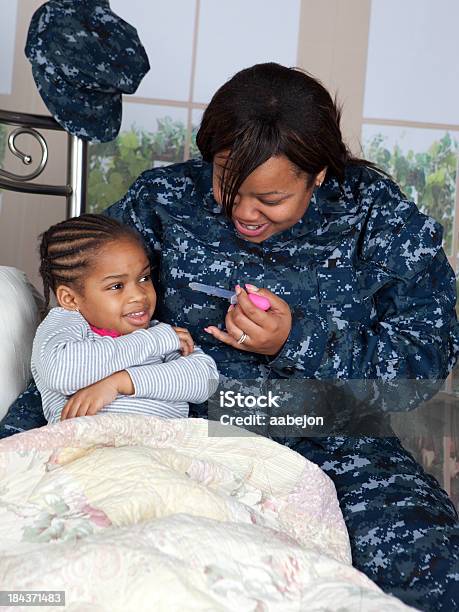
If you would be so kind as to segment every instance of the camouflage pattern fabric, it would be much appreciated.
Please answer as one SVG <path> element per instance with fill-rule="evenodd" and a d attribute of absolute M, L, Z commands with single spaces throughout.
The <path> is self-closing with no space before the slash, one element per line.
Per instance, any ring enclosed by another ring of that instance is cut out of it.
<path fill-rule="evenodd" d="M 456 295 L 454 275 L 443 252 L 441 226 L 417 210 L 392 181 L 370 169 L 349 165 L 343 185 L 330 178 L 315 192 L 305 216 L 295 226 L 257 245 L 241 239 L 212 196 L 212 165 L 197 160 L 144 172 L 122 200 L 108 209 L 107 214 L 139 230 L 151 253 L 158 302 L 155 318 L 188 328 L 197 343 L 216 360 L 223 382 L 253 380 L 265 385 L 300 384 L 304 381 L 357 381 L 357 391 L 361 381 L 442 380 L 454 364 L 459 352 L 459 332 L 454 308 Z M 434 478 L 427 475 L 385 426 L 382 436 L 272 437 L 320 465 L 334 481 L 351 540 L 354 564 L 384 589 L 420 610 L 459 610 L 459 530 L 455 509 Z M 270 289 L 289 303 L 293 314 L 292 331 L 283 349 L 273 358 L 237 350 L 216 341 L 202 329 L 211 323 L 223 329 L 228 303 L 188 289 L 191 280 L 232 290 L 236 284 L 250 283 Z M 423 397 L 386 394 L 381 404 L 364 386 L 364 398 L 357 392 L 356 407 L 370 403 L 382 410 L 409 410 Z M 206 417 L 207 405 L 190 406 L 190 416 Z M 6 418 L 14 418 L 15 403 Z"/>
<path fill-rule="evenodd" d="M 93 142 L 106 142 L 115 138 L 120 130 L 122 110 L 122 94 L 133 94 L 150 67 L 146 53 L 138 37 L 136 29 L 111 11 L 108 0 L 49 0 L 34 13 L 29 28 L 25 52 L 32 65 L 32 72 L 39 92 L 50 112 L 62 127 L 72 134 Z"/>
<path fill-rule="evenodd" d="M 0 439 L 11 436 L 11 435 L 46 425 L 47 423 L 43 413 L 40 395 L 33 380 L 27 388 L 14 402 L 3 419 L 0 424 Z"/>
<path fill-rule="evenodd" d="M 459 532 L 458 517 L 453 504 L 433 476 L 426 474 L 422 468 L 402 446 L 396 437 L 386 438 L 322 438 L 299 440 L 289 446 L 321 467 L 333 480 L 349 534 L 354 566 L 363 572 L 384 590 L 419 610 L 452 612 L 459 609 Z"/>

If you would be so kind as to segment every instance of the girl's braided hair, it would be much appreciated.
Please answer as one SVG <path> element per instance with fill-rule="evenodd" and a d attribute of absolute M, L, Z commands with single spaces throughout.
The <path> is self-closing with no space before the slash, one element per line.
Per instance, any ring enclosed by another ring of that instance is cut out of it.
<path fill-rule="evenodd" d="M 83 214 L 83 215 L 65 220 L 52 226 L 40 236 L 40 274 L 42 278 L 44 287 L 45 311 L 49 308 L 50 290 L 55 294 L 57 288 L 60 284 L 64 284 L 76 286 L 81 290 L 82 285 L 81 280 L 83 272 L 89 267 L 94 260 L 94 256 L 105 244 L 123 238 L 137 241 L 144 248 L 140 235 L 128 226 L 122 224 L 115 220 L 100 214 Z"/>

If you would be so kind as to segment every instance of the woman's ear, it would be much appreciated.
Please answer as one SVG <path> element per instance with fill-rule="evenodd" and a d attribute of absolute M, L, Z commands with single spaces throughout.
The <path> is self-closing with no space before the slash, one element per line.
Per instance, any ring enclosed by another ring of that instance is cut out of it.
<path fill-rule="evenodd" d="M 63 308 L 70 311 L 75 311 L 79 312 L 79 300 L 78 295 L 72 288 L 65 285 L 59 285 L 57 288 L 55 293 L 58 304 Z"/>
<path fill-rule="evenodd" d="M 320 187 L 325 179 L 326 174 L 327 170 L 327 167 L 326 167 L 318 173 L 315 179 L 315 185 L 316 187 Z"/>

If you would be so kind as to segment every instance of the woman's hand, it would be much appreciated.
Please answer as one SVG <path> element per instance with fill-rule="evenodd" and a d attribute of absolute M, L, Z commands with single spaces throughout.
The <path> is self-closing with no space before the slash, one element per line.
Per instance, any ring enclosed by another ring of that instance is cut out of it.
<path fill-rule="evenodd" d="M 285 343 L 289 335 L 292 323 L 289 304 L 265 288 L 256 291 L 250 285 L 250 292 L 267 298 L 271 304 L 271 308 L 266 311 L 259 309 L 250 301 L 246 292 L 240 288 L 236 289 L 238 304 L 230 307 L 225 319 L 226 332 L 220 330 L 213 325 L 204 329 L 217 339 L 237 349 L 272 356 L 279 352 Z M 246 337 L 243 343 L 237 343 L 245 332 Z"/>
<path fill-rule="evenodd" d="M 76 392 L 67 402 L 64 407 L 61 414 L 61 421 L 67 419 L 75 417 L 93 415 L 116 399 L 119 394 L 126 395 L 134 394 L 134 389 L 132 381 L 127 371 L 120 371 Z"/>
<path fill-rule="evenodd" d="M 192 338 L 190 334 L 187 329 L 179 327 L 173 327 L 174 331 L 176 332 L 179 337 L 180 341 L 180 350 L 183 356 L 187 356 L 194 351 L 194 343 Z"/>

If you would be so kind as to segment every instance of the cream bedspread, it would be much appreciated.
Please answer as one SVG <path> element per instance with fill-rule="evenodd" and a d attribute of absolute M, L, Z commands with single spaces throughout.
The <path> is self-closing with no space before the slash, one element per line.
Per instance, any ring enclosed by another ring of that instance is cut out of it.
<path fill-rule="evenodd" d="M 165 421 L 150 417 L 107 414 L 70 420 L 14 436 L 0 442 L 0 577 L 2 590 L 65 590 L 67 611 L 107 612 L 270 611 L 398 611 L 410 609 L 394 598 L 384 595 L 372 582 L 350 565 L 349 541 L 332 481 L 314 464 L 282 445 L 258 436 L 229 437 L 230 428 L 221 429 L 225 437 L 208 437 L 207 421 L 199 419 Z"/>

